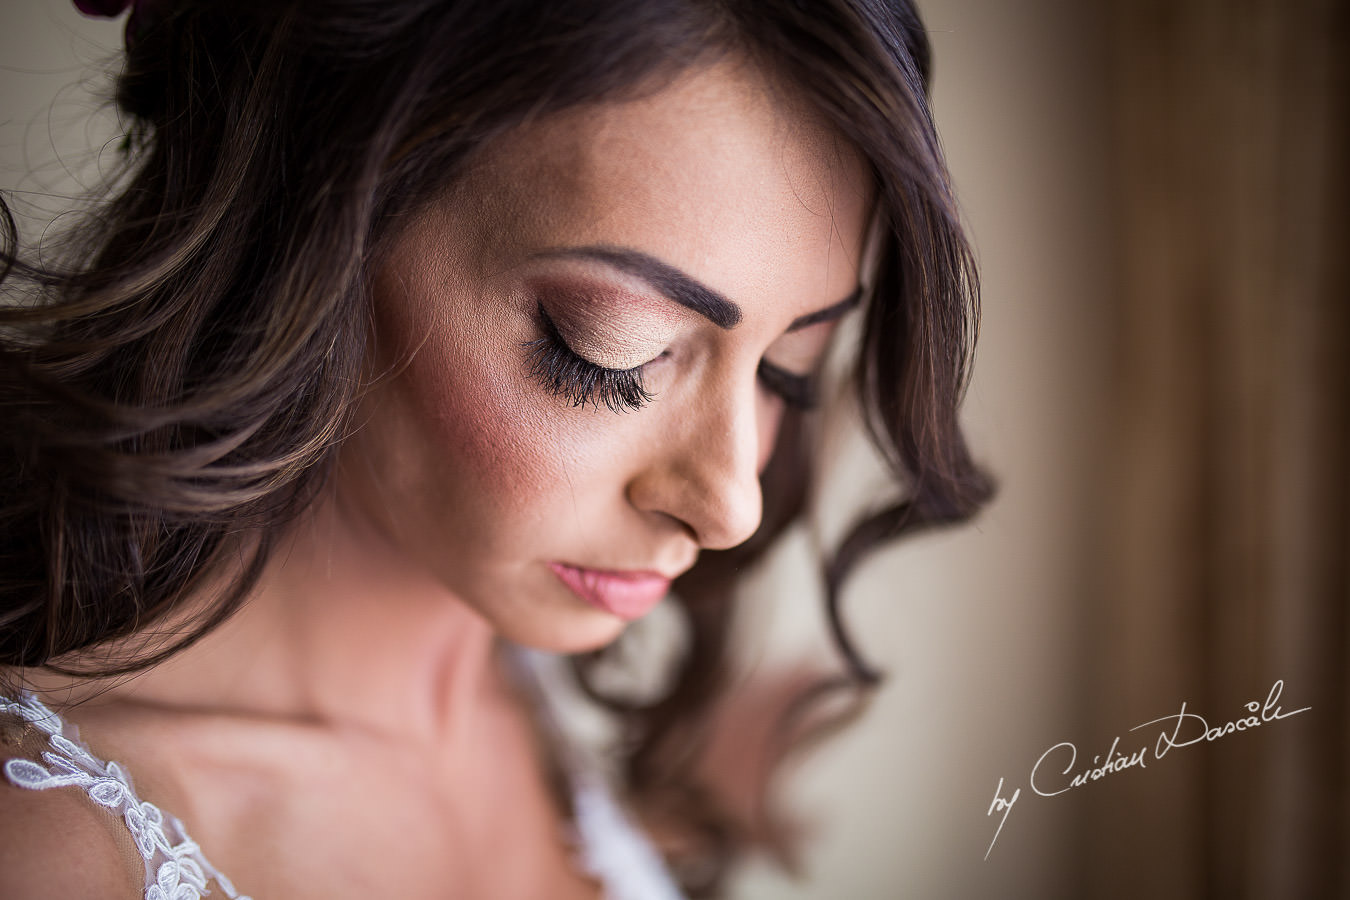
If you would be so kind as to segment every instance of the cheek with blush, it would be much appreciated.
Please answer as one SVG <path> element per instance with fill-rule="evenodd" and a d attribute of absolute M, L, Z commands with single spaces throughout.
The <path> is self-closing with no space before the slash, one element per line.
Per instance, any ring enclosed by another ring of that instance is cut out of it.
<path fill-rule="evenodd" d="M 486 360 L 475 354 L 446 353 L 450 360 L 433 351 L 410 366 L 405 376 L 404 391 L 415 405 L 414 417 L 420 424 L 427 457 L 423 474 L 429 488 L 451 507 L 438 512 L 460 519 L 470 530 L 488 525 L 483 516 L 529 516 L 541 496 L 558 478 L 559 435 L 531 397 L 525 396 L 525 384 L 512 359 Z"/>
<path fill-rule="evenodd" d="M 406 523 L 399 529 L 406 541 L 467 544 L 495 532 L 493 520 L 529 516 L 540 492 L 556 480 L 558 435 L 525 392 L 528 387 L 501 309 L 452 284 L 413 277 L 376 283 L 386 289 L 377 294 L 377 358 L 386 374 L 367 398 L 367 417 L 361 433 L 368 464 L 380 468 L 377 503 Z"/>

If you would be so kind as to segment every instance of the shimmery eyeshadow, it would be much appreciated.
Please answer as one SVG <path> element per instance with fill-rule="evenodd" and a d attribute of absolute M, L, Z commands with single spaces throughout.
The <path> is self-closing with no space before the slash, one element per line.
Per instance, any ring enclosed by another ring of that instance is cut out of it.
<path fill-rule="evenodd" d="M 570 349 L 595 365 L 611 369 L 631 369 L 653 360 L 666 348 L 690 314 L 666 300 L 615 282 L 613 277 L 600 282 L 571 278 L 540 277 L 531 285 Z"/>

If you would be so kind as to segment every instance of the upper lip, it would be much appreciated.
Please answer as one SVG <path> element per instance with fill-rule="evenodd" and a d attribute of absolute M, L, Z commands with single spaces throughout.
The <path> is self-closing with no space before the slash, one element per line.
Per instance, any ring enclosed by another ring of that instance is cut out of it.
<path fill-rule="evenodd" d="M 657 567 L 644 568 L 640 567 L 628 568 L 612 568 L 580 565 L 573 563 L 560 561 L 559 564 L 576 569 L 592 572 L 602 575 L 620 578 L 638 578 L 642 577 L 651 578 L 655 577 L 673 581 L 692 567 L 692 563 L 679 568 L 671 575 Z"/>

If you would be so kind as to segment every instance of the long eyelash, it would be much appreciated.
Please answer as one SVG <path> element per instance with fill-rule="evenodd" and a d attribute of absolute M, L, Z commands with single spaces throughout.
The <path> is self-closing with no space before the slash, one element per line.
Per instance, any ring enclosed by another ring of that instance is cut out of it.
<path fill-rule="evenodd" d="M 581 357 L 569 347 L 540 303 L 537 312 L 539 325 L 545 336 L 522 344 L 528 352 L 530 374 L 548 390 L 576 407 L 590 404 L 597 409 L 602 404 L 614 412 L 636 411 L 653 399 L 653 395 L 643 387 L 641 367 L 625 370 L 609 369 L 595 364 Z"/>
<path fill-rule="evenodd" d="M 762 360 L 758 366 L 757 375 L 766 388 L 784 401 L 787 406 L 801 410 L 813 409 L 817 404 L 817 395 L 815 379 L 791 373 Z"/>

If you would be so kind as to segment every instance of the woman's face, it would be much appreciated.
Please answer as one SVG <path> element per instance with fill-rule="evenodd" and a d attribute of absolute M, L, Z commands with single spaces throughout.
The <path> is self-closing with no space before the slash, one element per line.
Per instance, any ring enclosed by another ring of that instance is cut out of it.
<path fill-rule="evenodd" d="M 787 106 L 750 67 L 724 63 L 690 72 L 644 99 L 578 109 L 525 126 L 487 148 L 465 179 L 402 230 L 373 277 L 376 384 L 364 400 L 361 430 L 343 447 L 339 485 L 342 511 L 482 614 L 499 634 L 527 645 L 571 653 L 603 645 L 662 598 L 670 580 L 690 568 L 701 548 L 729 548 L 747 539 L 761 521 L 760 471 L 768 459 L 785 404 L 797 402 L 819 362 L 838 314 L 854 296 L 871 188 L 856 156 L 808 111 Z"/>

